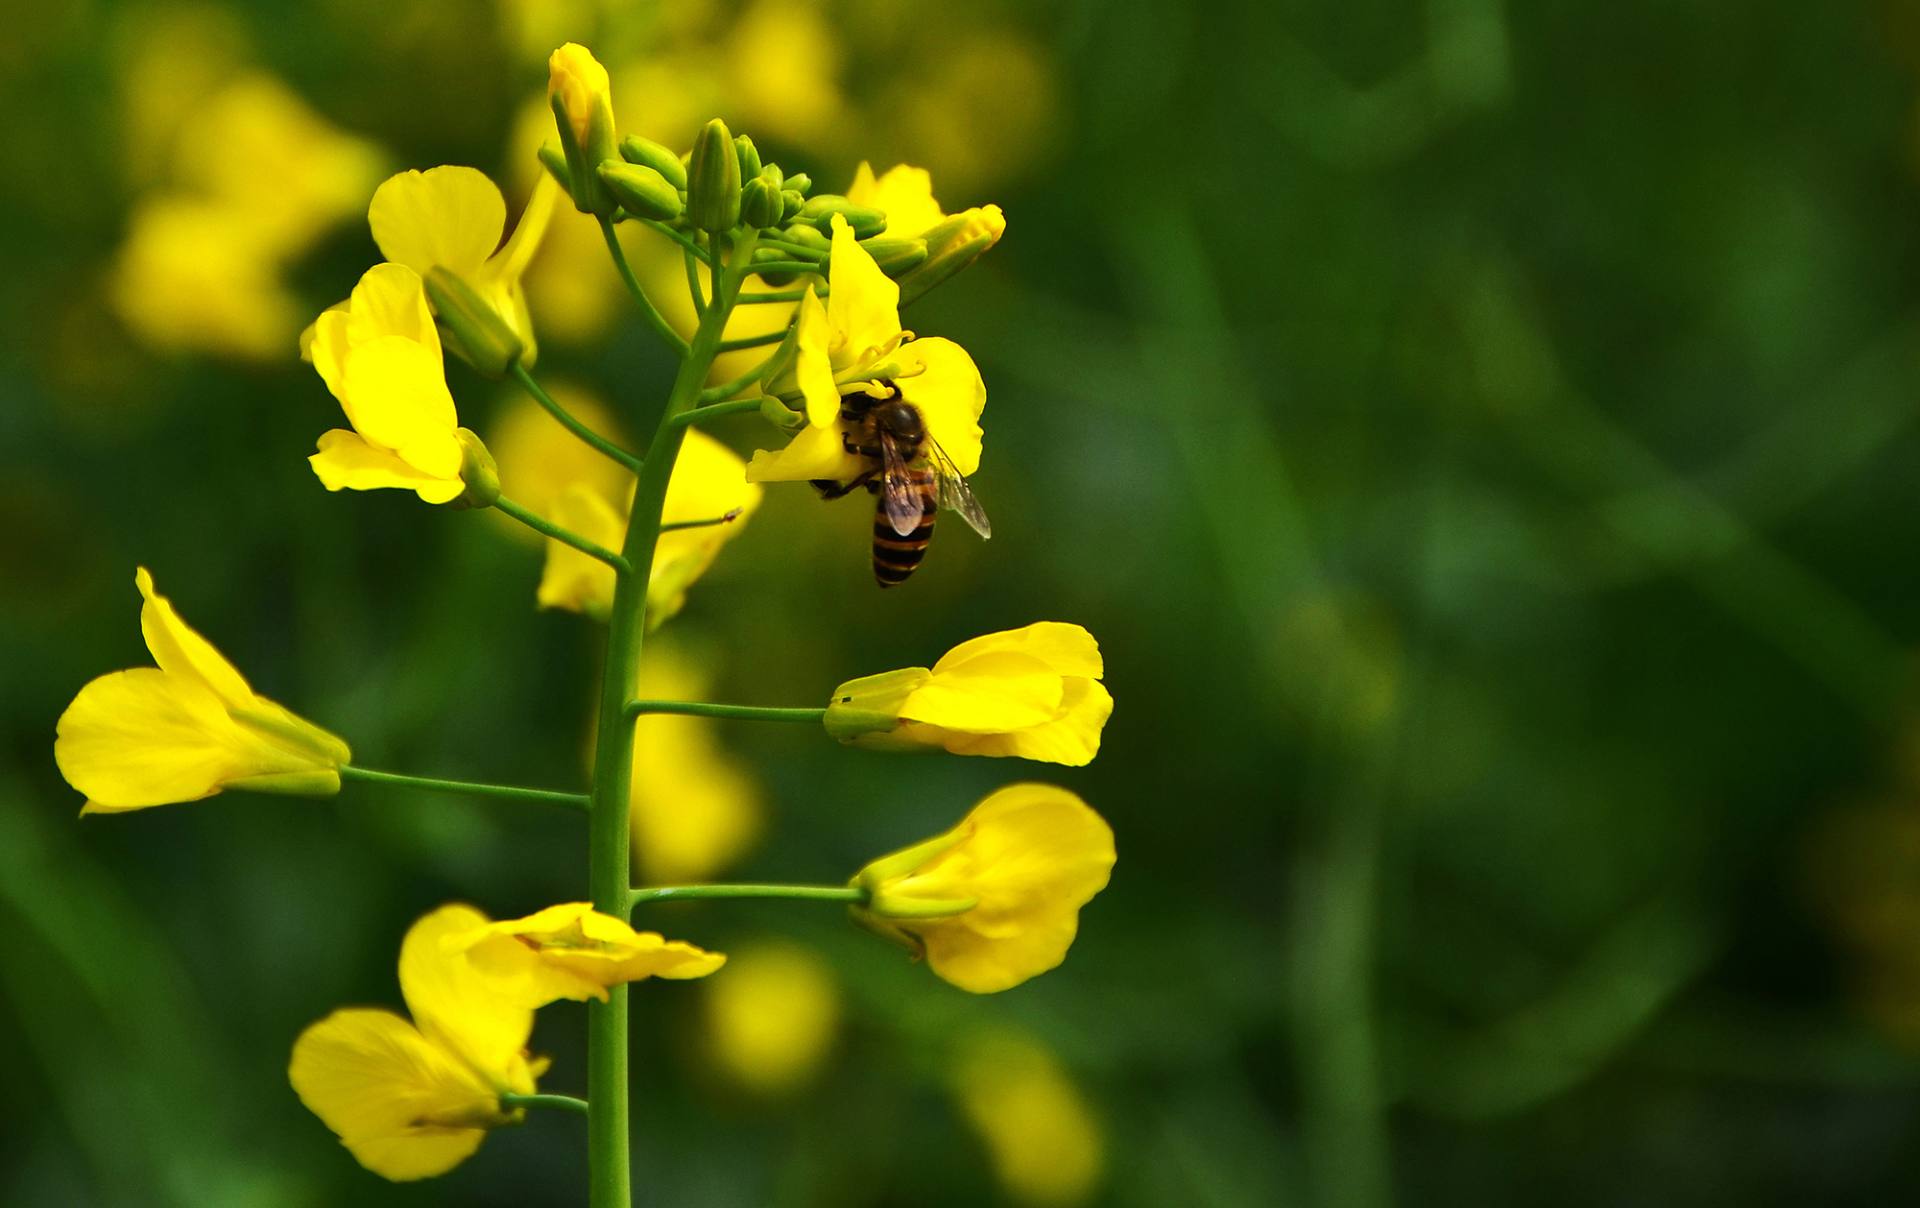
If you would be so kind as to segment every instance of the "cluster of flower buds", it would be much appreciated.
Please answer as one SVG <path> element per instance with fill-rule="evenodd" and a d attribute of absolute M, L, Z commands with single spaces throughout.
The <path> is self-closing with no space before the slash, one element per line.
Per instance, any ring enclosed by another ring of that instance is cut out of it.
<path fill-rule="evenodd" d="M 572 197 L 576 209 L 618 222 L 628 216 L 711 237 L 749 230 L 761 233 L 754 260 L 770 267 L 761 275 L 771 285 L 788 285 L 802 265 L 823 270 L 829 256 L 833 218 L 842 217 L 883 272 L 901 285 L 901 303 L 912 301 L 970 264 L 996 242 L 1005 226 L 996 206 L 949 216 L 925 231 L 890 230 L 888 214 L 839 194 L 816 192 L 807 173 L 786 174 L 777 163 L 764 162 L 750 136 L 733 134 L 721 118 L 709 121 L 684 155 L 638 135 L 615 136 L 607 72 L 584 47 L 568 43 L 551 57 L 549 93 L 561 142 L 542 147 L 539 159 Z"/>

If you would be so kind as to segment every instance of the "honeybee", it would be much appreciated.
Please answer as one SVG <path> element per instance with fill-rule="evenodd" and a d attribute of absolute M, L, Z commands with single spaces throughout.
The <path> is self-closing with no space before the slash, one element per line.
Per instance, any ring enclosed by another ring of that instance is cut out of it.
<path fill-rule="evenodd" d="M 872 564 L 878 586 L 885 588 L 904 582 L 920 564 L 929 544 L 939 508 L 954 510 L 984 539 L 992 535 L 988 518 L 951 459 L 927 431 L 921 412 L 889 382 L 880 383 L 892 391 L 890 398 L 858 393 L 843 397 L 840 417 L 850 428 L 843 435 L 844 449 L 870 463 L 851 481 L 814 480 L 812 484 L 825 499 L 840 498 L 863 486 L 877 497 L 872 546 Z"/>

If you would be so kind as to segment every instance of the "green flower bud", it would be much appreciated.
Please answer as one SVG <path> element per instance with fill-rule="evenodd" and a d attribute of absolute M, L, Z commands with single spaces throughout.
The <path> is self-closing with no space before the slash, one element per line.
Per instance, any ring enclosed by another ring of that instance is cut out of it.
<path fill-rule="evenodd" d="M 752 259 L 753 263 L 768 263 L 791 262 L 796 258 L 791 254 L 777 248 L 761 247 L 755 249 Z M 784 287 L 795 279 L 795 274 L 788 272 L 760 273 L 765 282 L 771 285 Z"/>
<path fill-rule="evenodd" d="M 615 134 L 608 73 L 586 48 L 570 42 L 550 56 L 549 98 L 568 169 L 572 196 L 577 210 L 604 216 L 612 215 L 615 205 L 594 170 L 600 162 L 616 157 Z"/>
<path fill-rule="evenodd" d="M 756 146 L 749 136 L 742 134 L 733 139 L 739 166 L 740 178 L 743 182 L 752 180 L 760 174 L 762 165 Z"/>
<path fill-rule="evenodd" d="M 739 222 L 741 182 L 739 155 L 724 120 L 716 118 L 711 120 L 695 139 L 688 167 L 688 186 L 687 217 L 694 227 L 716 234 L 728 232 Z"/>
<path fill-rule="evenodd" d="M 887 224 L 885 214 L 878 210 L 856 205 L 839 194 L 821 194 L 808 199 L 799 214 L 799 221 L 814 226 L 823 231 L 830 230 L 830 219 L 836 213 L 844 216 L 857 239 L 865 239 L 885 232 Z"/>
<path fill-rule="evenodd" d="M 483 376 L 494 379 L 502 378 L 526 353 L 525 343 L 500 314 L 464 279 L 441 265 L 434 265 L 424 277 L 425 292 L 444 335 L 444 344 Z"/>
<path fill-rule="evenodd" d="M 777 226 L 782 216 L 783 206 L 779 189 L 764 176 L 756 176 L 747 182 L 742 192 L 741 203 L 741 217 L 746 226 L 757 228 Z"/>
<path fill-rule="evenodd" d="M 777 191 L 785 189 L 784 174 L 778 164 L 769 163 L 762 166 L 758 175 L 762 178 L 768 180 Z"/>
<path fill-rule="evenodd" d="M 688 186 L 684 159 L 663 145 L 636 135 L 626 135 L 619 141 L 619 155 L 628 163 L 653 169 L 672 184 L 676 190 L 683 190 Z"/>
<path fill-rule="evenodd" d="M 785 178 L 783 187 L 798 192 L 803 196 L 810 191 L 812 183 L 809 175 L 805 173 L 796 173 Z"/>
<path fill-rule="evenodd" d="M 917 267 L 908 271 L 898 279 L 901 290 L 900 305 L 908 304 L 968 266 L 998 242 L 1005 230 L 1005 220 L 999 206 L 989 205 L 951 216 L 923 234 L 928 247 L 928 258 Z"/>
<path fill-rule="evenodd" d="M 928 255 L 927 242 L 921 238 L 903 238 L 882 236 L 861 241 L 861 245 L 873 258 L 883 272 L 890 277 L 898 277 L 924 262 Z"/>
<path fill-rule="evenodd" d="M 631 215 L 665 222 L 679 218 L 683 208 L 680 193 L 666 177 L 653 168 L 620 161 L 608 161 L 599 165 L 598 172 L 604 185 L 625 211 Z"/>
<path fill-rule="evenodd" d="M 805 426 L 806 420 L 804 413 L 794 411 L 778 397 L 770 394 L 762 396 L 761 405 L 761 414 L 768 422 L 785 431 L 791 432 L 796 431 Z"/>
<path fill-rule="evenodd" d="M 797 216 L 805 201 L 804 195 L 798 191 L 789 188 L 782 191 L 781 196 L 783 205 L 782 212 L 782 222 L 789 221 Z"/>
<path fill-rule="evenodd" d="M 462 426 L 455 431 L 463 452 L 461 477 L 466 486 L 465 492 L 455 500 L 453 506 L 458 509 L 491 507 L 501 494 L 497 466 L 494 459 L 477 434 Z"/>
<path fill-rule="evenodd" d="M 781 238 L 785 241 L 813 249 L 823 256 L 831 251 L 831 240 L 817 228 L 810 225 L 796 223 L 786 227 L 781 233 Z"/>

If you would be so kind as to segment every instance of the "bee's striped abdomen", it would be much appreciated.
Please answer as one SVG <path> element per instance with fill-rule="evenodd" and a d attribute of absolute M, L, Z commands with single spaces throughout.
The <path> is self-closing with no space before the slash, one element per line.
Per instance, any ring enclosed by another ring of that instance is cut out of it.
<path fill-rule="evenodd" d="M 884 503 L 876 511 L 873 530 L 872 563 L 877 582 L 883 588 L 903 582 L 913 573 L 924 557 L 932 535 L 938 504 L 938 485 L 935 473 L 929 465 L 917 465 L 909 471 L 913 492 L 921 502 L 921 521 L 913 531 L 903 536 L 897 532 L 885 514 Z"/>

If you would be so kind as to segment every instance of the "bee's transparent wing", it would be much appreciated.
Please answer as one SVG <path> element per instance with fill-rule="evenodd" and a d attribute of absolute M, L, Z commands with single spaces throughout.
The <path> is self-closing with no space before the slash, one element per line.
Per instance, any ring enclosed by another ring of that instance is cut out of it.
<path fill-rule="evenodd" d="M 926 443 L 938 479 L 939 505 L 960 515 L 976 533 L 984 539 L 991 538 L 991 522 L 952 460 L 930 436 Z"/>
<path fill-rule="evenodd" d="M 882 431 L 879 436 L 883 463 L 881 493 L 881 509 L 893 531 L 903 537 L 910 535 L 922 524 L 924 518 L 920 496 L 914 489 L 908 462 L 891 436 Z"/>

